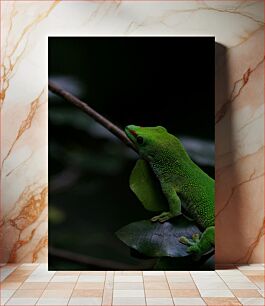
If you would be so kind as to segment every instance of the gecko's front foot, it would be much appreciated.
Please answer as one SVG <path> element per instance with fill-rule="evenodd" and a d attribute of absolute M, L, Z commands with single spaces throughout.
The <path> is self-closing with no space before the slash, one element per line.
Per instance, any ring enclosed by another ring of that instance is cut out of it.
<path fill-rule="evenodd" d="M 215 242 L 214 237 L 214 226 L 210 226 L 203 232 L 201 236 L 198 234 L 193 234 L 192 239 L 188 239 L 188 238 L 183 236 L 179 238 L 180 242 L 190 247 L 187 248 L 187 252 L 196 254 L 196 255 L 200 256 L 211 250 L 214 246 Z"/>
<path fill-rule="evenodd" d="M 199 247 L 199 244 L 200 238 L 199 234 L 193 234 L 192 239 L 188 239 L 187 237 L 183 236 L 180 237 L 179 240 L 182 243 L 188 246 L 187 251 L 189 253 L 195 253 L 199 254 L 201 251 Z"/>
<path fill-rule="evenodd" d="M 154 222 L 158 221 L 162 223 L 170 219 L 179 215 L 181 215 L 181 211 L 180 213 L 164 212 L 159 215 L 152 218 L 151 219 L 152 222 Z"/>

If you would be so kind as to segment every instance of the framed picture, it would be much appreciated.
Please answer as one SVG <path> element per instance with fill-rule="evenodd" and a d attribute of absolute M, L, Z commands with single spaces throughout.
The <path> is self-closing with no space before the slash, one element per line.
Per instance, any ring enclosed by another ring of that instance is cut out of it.
<path fill-rule="evenodd" d="M 55 270 L 65 269 L 146 270 L 214 270 L 214 190 L 214 130 L 215 42 L 214 37 L 187 37 L 167 36 L 113 37 L 49 37 L 48 43 L 49 79 L 49 216 L 49 268 Z M 75 104 L 59 91 L 69 92 L 72 99 L 80 99 Z"/>

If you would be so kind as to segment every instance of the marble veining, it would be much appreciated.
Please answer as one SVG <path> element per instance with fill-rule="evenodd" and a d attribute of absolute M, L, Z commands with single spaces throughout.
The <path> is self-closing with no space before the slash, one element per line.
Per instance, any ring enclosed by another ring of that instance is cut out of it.
<path fill-rule="evenodd" d="M 226 47 L 226 51 L 220 55 L 216 64 L 216 173 L 216 262 L 245 263 L 263 262 L 264 246 L 264 211 L 263 207 L 264 161 L 264 134 L 263 130 L 264 118 L 263 88 L 264 78 L 264 1 L 162 1 L 101 1 L 1 1 L 1 156 L 1 256 L 0 262 L 47 262 L 47 196 L 48 192 L 47 183 L 47 107 L 48 103 L 47 82 L 47 36 L 134 35 L 215 36 L 216 41 Z M 224 77 L 228 82 L 223 83 Z"/>

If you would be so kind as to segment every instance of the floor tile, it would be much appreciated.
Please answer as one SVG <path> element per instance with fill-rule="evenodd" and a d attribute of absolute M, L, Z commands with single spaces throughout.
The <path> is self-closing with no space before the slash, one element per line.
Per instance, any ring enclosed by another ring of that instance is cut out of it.
<path fill-rule="evenodd" d="M 50 306 L 56 305 L 61 306 L 68 305 L 69 298 L 40 298 L 37 303 L 36 305 L 52 305 Z"/>
<path fill-rule="evenodd" d="M 48 283 L 45 289 L 52 290 L 72 290 L 74 288 L 77 283 L 75 282 L 69 282 L 65 283 L 59 282 L 51 282 L 49 283 Z"/>
<path fill-rule="evenodd" d="M 53 276 L 54 275 L 42 275 L 38 274 L 40 275 L 31 275 L 27 278 L 25 282 L 49 282 Z"/>
<path fill-rule="evenodd" d="M 142 276 L 143 274 L 143 272 L 141 271 L 115 271 L 115 276 Z"/>
<path fill-rule="evenodd" d="M 2 272 L 4 271 L 1 271 L 0 276 L 0 281 L 2 282 L 7 279 L 12 272 L 10 271 L 5 270 L 7 271 Z"/>
<path fill-rule="evenodd" d="M 9 298 L 14 294 L 15 290 L 7 290 L 9 289 L 5 290 L 6 289 L 2 290 L 1 288 L 0 295 L 1 297 L 5 298 Z"/>
<path fill-rule="evenodd" d="M 200 297 L 199 291 L 196 289 L 172 289 L 171 292 L 172 296 L 175 297 L 183 298 L 186 297 Z"/>
<path fill-rule="evenodd" d="M 161 290 L 169 289 L 167 282 L 147 282 L 145 283 L 144 284 L 144 288 L 146 289 Z"/>
<path fill-rule="evenodd" d="M 188 283 L 187 282 L 185 283 L 176 282 L 174 283 L 169 283 L 169 286 L 171 290 L 174 289 L 197 289 L 196 285 L 194 285 L 196 284 L 192 282 Z"/>
<path fill-rule="evenodd" d="M 244 305 L 256 305 L 254 306 L 258 305 L 262 305 L 264 306 L 264 298 L 238 298 L 240 302 Z"/>
<path fill-rule="evenodd" d="M 38 268 L 32 272 L 31 275 L 33 277 L 38 277 L 36 276 L 45 277 L 50 277 L 50 278 L 55 275 L 56 271 L 49 271 L 39 268 Z"/>
<path fill-rule="evenodd" d="M 205 289 L 203 290 L 199 290 L 201 297 L 234 297 L 233 293 L 229 290 L 213 290 Z"/>
<path fill-rule="evenodd" d="M 254 284 L 250 282 L 226 282 L 226 286 L 227 285 L 229 289 L 258 289 L 258 287 Z"/>
<path fill-rule="evenodd" d="M 57 272 L 55 271 L 50 271 L 46 269 L 48 268 L 44 268 L 46 267 L 40 265 L 40 266 L 35 269 L 32 273 L 32 275 L 53 275 Z"/>
<path fill-rule="evenodd" d="M 113 287 L 115 289 L 120 289 L 127 290 L 125 289 L 135 290 L 144 289 L 144 285 L 143 282 L 128 283 L 124 283 L 114 282 Z M 146 286 L 145 287 L 146 289 Z"/>
<path fill-rule="evenodd" d="M 197 287 L 199 287 L 197 288 L 201 290 L 204 289 L 212 289 L 223 290 L 228 289 L 225 283 L 223 282 L 210 282 L 206 281 L 204 282 L 195 282 Z"/>
<path fill-rule="evenodd" d="M 167 276 L 168 283 L 169 282 L 191 282 L 194 280 L 190 277 L 192 276 L 186 275 L 182 275 L 184 276 Z"/>
<path fill-rule="evenodd" d="M 34 290 L 38 289 L 43 290 L 47 287 L 48 283 L 49 282 L 25 282 L 18 288 L 21 289 L 25 289 Z"/>
<path fill-rule="evenodd" d="M 75 289 L 81 289 L 85 290 L 92 289 L 103 289 L 104 287 L 104 283 L 100 282 L 101 283 L 93 282 L 79 282 L 81 283 L 76 283 Z"/>
<path fill-rule="evenodd" d="M 1 286 L 1 289 L 7 289 L 11 290 L 14 289 L 14 290 L 19 288 L 22 284 L 23 283 L 5 282 L 6 281 L 2 282 L 0 286 Z"/>
<path fill-rule="evenodd" d="M 264 282 L 255 282 L 255 284 L 259 289 L 264 290 Z"/>
<path fill-rule="evenodd" d="M 145 297 L 145 295 L 144 290 L 127 290 L 119 289 L 121 290 L 117 289 L 119 290 L 114 289 L 113 292 L 113 298 L 118 297 Z"/>
<path fill-rule="evenodd" d="M 0 281 L 2 281 L 8 277 L 17 267 L 17 265 L 13 266 L 5 266 L 0 268 Z"/>
<path fill-rule="evenodd" d="M 170 305 L 174 306 L 174 304 L 172 298 L 146 298 L 146 304 L 152 306 L 163 305 L 170 306 Z"/>
<path fill-rule="evenodd" d="M 165 273 L 167 276 L 171 276 L 186 275 L 190 275 L 190 272 L 188 271 L 165 271 Z"/>
<path fill-rule="evenodd" d="M 104 272 L 106 271 L 80 271 L 80 275 L 88 275 L 92 276 L 90 275 L 100 276 L 104 276 L 110 271 Z M 111 270 L 110 272 L 112 272 Z"/>
<path fill-rule="evenodd" d="M 144 282 L 166 282 L 167 280 L 165 276 L 159 275 L 156 275 L 152 276 L 144 276 L 143 278 Z"/>
<path fill-rule="evenodd" d="M 81 272 L 79 271 L 57 271 L 56 273 L 55 271 L 55 276 L 74 276 L 78 275 L 77 276 L 81 274 Z"/>
<path fill-rule="evenodd" d="M 41 296 L 41 298 L 70 298 L 72 291 L 73 290 L 44 290 Z"/>
<path fill-rule="evenodd" d="M 216 273 L 219 275 L 230 275 L 234 276 L 239 275 L 244 275 L 243 272 L 245 271 L 241 271 L 236 269 L 227 269 L 223 270 L 216 270 Z"/>
<path fill-rule="evenodd" d="M 88 275 L 87 275 L 80 275 L 78 279 L 78 282 L 104 282 L 105 280 L 105 276 Z"/>
<path fill-rule="evenodd" d="M 72 297 L 102 297 L 103 295 L 103 289 L 74 289 L 72 295 Z"/>
<path fill-rule="evenodd" d="M 145 298 L 137 297 L 129 297 L 131 298 L 125 297 L 113 297 L 113 306 L 119 305 L 123 306 L 130 305 L 136 306 L 141 305 L 146 305 Z"/>
<path fill-rule="evenodd" d="M 104 284 L 104 289 L 113 289 L 114 285 L 114 282 L 112 281 L 108 281 L 106 280 Z"/>
<path fill-rule="evenodd" d="M 231 290 L 233 294 L 237 297 L 260 297 L 262 296 L 260 292 L 258 290 L 254 289 L 233 289 L 235 290 Z"/>
<path fill-rule="evenodd" d="M 195 282 L 223 282 L 223 280 L 220 276 L 216 275 L 214 276 L 192 276 L 192 280 Z"/>
<path fill-rule="evenodd" d="M 23 268 L 19 267 L 11 274 L 15 277 L 16 276 L 28 276 L 33 273 L 33 270 L 25 269 L 21 269 Z"/>
<path fill-rule="evenodd" d="M 35 305 L 38 299 L 39 298 L 10 298 L 6 304 L 7 305 L 15 305 L 17 306 L 24 305 L 28 306 Z"/>
<path fill-rule="evenodd" d="M 86 297 L 82 298 L 71 298 L 69 301 L 68 305 L 79 305 L 77 306 L 84 305 L 90 305 L 94 306 L 101 305 L 102 301 L 102 298 Z"/>
<path fill-rule="evenodd" d="M 264 292 L 264 290 L 258 290 L 258 291 L 262 297 L 265 297 Z"/>
<path fill-rule="evenodd" d="M 205 297 L 204 300 L 207 304 L 207 305 L 218 306 L 225 305 L 223 306 L 234 305 L 241 305 L 241 303 L 236 299 L 238 298 L 226 297 Z"/>
<path fill-rule="evenodd" d="M 190 274 L 193 276 L 207 277 L 211 276 L 215 276 L 216 274 L 216 272 L 214 271 L 190 271 Z"/>
<path fill-rule="evenodd" d="M 51 282 L 62 282 L 60 283 L 64 282 L 62 283 L 71 282 L 76 282 L 78 278 L 78 276 L 76 275 L 72 275 L 70 276 L 54 276 L 51 280 Z"/>
<path fill-rule="evenodd" d="M 18 290 L 14 293 L 13 298 L 39 298 L 42 294 L 43 290 L 41 289 L 20 289 Z"/>
<path fill-rule="evenodd" d="M 0 300 L 0 305 L 5 305 L 6 303 L 9 299 L 8 297 L 2 297 L 1 295 Z"/>
<path fill-rule="evenodd" d="M 38 268 L 46 270 L 48 270 L 48 263 L 40 263 L 38 267 Z"/>
<path fill-rule="evenodd" d="M 171 293 L 170 290 L 156 290 L 146 289 L 145 292 L 145 296 L 148 298 L 153 298 L 158 297 L 165 298 L 169 298 L 171 297 Z"/>
<path fill-rule="evenodd" d="M 28 276 L 16 274 L 13 274 L 16 272 L 14 272 L 5 278 L 5 282 L 18 282 L 22 283 L 23 282 L 28 278 Z"/>
<path fill-rule="evenodd" d="M 68 301 L 70 305 L 100 305 L 107 306 L 116 305 L 146 305 L 150 306 L 161 305 L 173 305 L 173 299 L 176 305 L 232 305 L 240 305 L 239 299 L 243 305 L 263 305 L 264 285 L 264 265 L 239 265 L 239 269 L 230 269 L 230 265 L 220 266 L 220 270 L 214 271 L 102 271 L 47 271 L 47 264 L 24 264 L 22 265 L 10 265 L 1 267 L 1 271 L 6 268 L 6 278 L 1 284 L 1 303 L 7 303 L 7 305 L 67 305 Z"/>
<path fill-rule="evenodd" d="M 187 305 L 191 306 L 189 305 L 206 305 L 202 298 L 197 297 L 193 298 L 189 298 L 191 297 L 187 298 L 173 298 L 175 306 L 176 305 L 180 305 L 182 306 Z"/>
<path fill-rule="evenodd" d="M 143 276 L 165 276 L 165 272 L 163 271 L 144 271 L 142 272 Z"/>
<path fill-rule="evenodd" d="M 142 282 L 143 280 L 142 276 L 116 276 L 115 274 L 114 281 L 115 282 Z"/>
<path fill-rule="evenodd" d="M 248 278 L 247 279 L 252 282 L 264 282 L 264 276 L 258 275 L 252 275 L 252 276 L 250 275 L 246 277 Z"/>
<path fill-rule="evenodd" d="M 110 289 L 104 289 L 102 301 L 102 306 L 111 306 L 112 304 L 113 291 Z"/>
<path fill-rule="evenodd" d="M 226 282 L 250 282 L 249 278 L 243 275 L 241 276 L 240 276 L 224 275 L 220 277 Z"/>
<path fill-rule="evenodd" d="M 104 290 L 109 289 L 113 289 L 114 283 L 114 272 L 108 271 L 106 274 L 104 286 Z"/>

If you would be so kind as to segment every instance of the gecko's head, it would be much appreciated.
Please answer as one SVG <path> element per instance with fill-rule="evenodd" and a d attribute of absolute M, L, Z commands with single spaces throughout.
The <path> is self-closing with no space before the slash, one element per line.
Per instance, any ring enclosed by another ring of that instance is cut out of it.
<path fill-rule="evenodd" d="M 132 125 L 128 125 L 125 129 L 126 134 L 128 137 L 134 144 L 138 150 L 141 156 L 149 160 L 162 149 L 163 149 L 167 135 L 169 135 L 164 127 L 160 126 L 154 127 L 143 127 Z"/>

